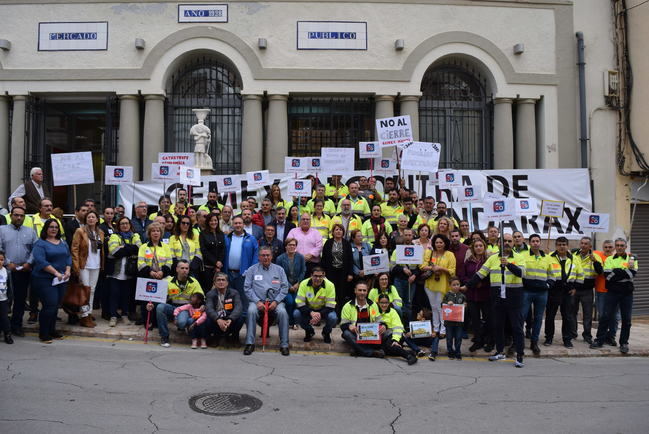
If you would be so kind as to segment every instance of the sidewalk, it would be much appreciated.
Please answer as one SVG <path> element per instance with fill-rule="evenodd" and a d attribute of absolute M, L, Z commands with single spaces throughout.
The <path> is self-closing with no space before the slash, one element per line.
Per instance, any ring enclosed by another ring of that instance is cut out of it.
<path fill-rule="evenodd" d="M 65 320 L 57 323 L 58 331 L 65 335 L 122 340 L 143 340 L 145 331 L 143 326 L 128 325 L 118 322 L 117 327 L 109 327 L 108 321 L 101 319 L 99 310 L 94 312 L 97 325 L 96 329 L 66 324 L 67 316 L 61 309 L 58 316 Z M 581 357 L 624 356 L 619 352 L 619 348 L 606 345 L 601 349 L 590 349 L 581 337 L 573 341 L 574 349 L 567 349 L 562 344 L 560 335 L 561 321 L 555 321 L 556 329 L 560 334 L 555 336 L 554 345 L 547 347 L 541 345 L 541 357 Z M 321 327 L 316 327 L 316 334 L 311 342 L 307 343 L 303 342 L 304 330 L 289 330 L 290 350 L 319 353 L 349 353 L 349 348 L 342 340 L 339 328 L 335 329 L 332 335 L 333 344 L 325 344 L 322 340 Z M 645 318 L 639 318 L 632 324 L 628 356 L 649 356 L 649 321 Z M 169 324 L 171 345 L 189 345 L 191 339 L 183 332 L 179 332 L 174 324 Z M 276 350 L 279 346 L 278 329 L 274 325 L 270 330 L 266 348 Z M 481 350 L 471 353 L 467 352 L 472 343 L 470 339 L 462 341 L 463 354 L 484 357 L 490 355 Z M 25 319 L 25 332 L 38 335 L 38 324 L 28 324 Z M 157 329 L 153 329 L 149 334 L 149 341 L 156 344 L 160 341 Z M 257 327 L 257 351 L 261 350 L 261 327 Z M 446 344 L 443 340 L 439 346 L 439 355 L 446 355 Z M 526 355 L 531 358 L 532 354 L 529 348 L 529 340 L 526 339 Z M 240 335 L 242 343 L 245 336 L 245 324 Z M 581 334 L 581 323 L 577 332 Z M 595 328 L 598 322 L 594 322 Z"/>

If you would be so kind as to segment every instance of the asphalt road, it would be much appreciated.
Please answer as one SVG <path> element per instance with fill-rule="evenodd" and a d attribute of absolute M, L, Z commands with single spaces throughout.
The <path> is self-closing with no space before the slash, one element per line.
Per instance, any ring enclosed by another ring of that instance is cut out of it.
<path fill-rule="evenodd" d="M 482 359 L 421 361 L 413 367 L 398 359 L 357 359 L 342 355 L 293 354 L 286 358 L 276 352 L 256 353 L 245 358 L 239 350 L 191 350 L 177 345 L 168 349 L 136 342 L 72 338 L 46 345 L 27 337 L 10 346 L 0 343 L 0 433 L 143 433 L 147 432 L 328 433 L 431 433 L 495 432 L 538 433 L 645 433 L 649 431 L 649 359 L 625 357 L 528 359 L 524 369 L 515 369 L 511 360 L 492 363 Z M 263 402 L 259 411 L 237 416 L 213 416 L 194 412 L 187 403 L 194 394 L 228 392 L 251 394 Z"/>

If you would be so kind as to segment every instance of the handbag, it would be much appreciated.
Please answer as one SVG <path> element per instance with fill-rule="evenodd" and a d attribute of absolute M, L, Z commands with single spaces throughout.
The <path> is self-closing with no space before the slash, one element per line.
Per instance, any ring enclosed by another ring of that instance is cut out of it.
<path fill-rule="evenodd" d="M 90 299 L 90 287 L 83 285 L 83 283 L 79 281 L 78 277 L 71 277 L 65 294 L 62 303 L 64 305 L 72 307 L 79 307 L 84 306 L 88 304 Z"/>

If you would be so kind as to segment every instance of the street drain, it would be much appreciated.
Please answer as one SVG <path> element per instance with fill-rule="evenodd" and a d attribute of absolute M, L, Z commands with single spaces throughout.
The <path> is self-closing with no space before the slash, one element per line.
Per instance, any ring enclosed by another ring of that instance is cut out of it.
<path fill-rule="evenodd" d="M 250 395 L 244 394 L 225 392 L 227 393 L 206 393 L 193 396 L 189 399 L 189 405 L 191 409 L 197 412 L 210 415 L 221 416 L 229 416 L 249 413 L 258 410 L 262 405 L 262 401 Z"/>

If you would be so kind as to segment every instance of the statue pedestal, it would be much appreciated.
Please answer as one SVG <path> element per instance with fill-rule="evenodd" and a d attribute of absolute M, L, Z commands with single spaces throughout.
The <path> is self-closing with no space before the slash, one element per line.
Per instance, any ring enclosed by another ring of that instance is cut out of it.
<path fill-rule="evenodd" d="M 212 169 L 200 169 L 201 177 L 207 176 L 211 176 L 214 175 L 214 170 Z"/>

